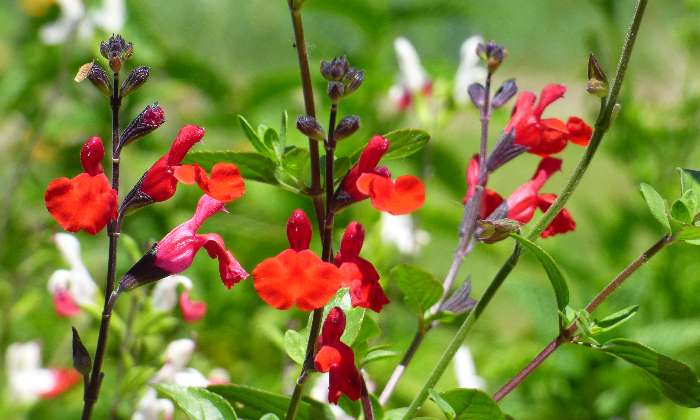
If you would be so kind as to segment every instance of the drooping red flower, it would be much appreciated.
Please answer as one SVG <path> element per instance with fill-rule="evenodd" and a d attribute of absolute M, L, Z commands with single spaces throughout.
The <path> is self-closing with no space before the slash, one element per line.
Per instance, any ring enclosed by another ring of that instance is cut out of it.
<path fill-rule="evenodd" d="M 53 301 L 55 310 L 58 316 L 63 317 L 70 317 L 75 315 L 80 312 L 80 308 L 75 301 L 68 290 L 57 290 L 53 295 Z"/>
<path fill-rule="evenodd" d="M 341 241 L 340 250 L 336 255 L 334 262 L 340 269 L 344 277 L 342 286 L 350 288 L 351 301 L 353 306 L 367 308 L 379 313 L 383 306 L 390 303 L 379 282 L 380 277 L 372 263 L 359 256 L 364 240 L 364 227 L 357 222 L 351 222 L 347 227 Z"/>
<path fill-rule="evenodd" d="M 52 385 L 50 389 L 40 395 L 41 398 L 46 399 L 54 398 L 66 391 L 76 384 L 81 380 L 81 376 L 75 369 L 69 368 L 53 368 L 48 370 L 51 376 L 51 381 Z"/>
<path fill-rule="evenodd" d="M 529 152 L 537 155 L 546 156 L 558 153 L 564 149 L 568 141 L 584 146 L 588 145 L 592 132 L 591 127 L 578 117 L 570 117 L 567 122 L 554 118 L 542 119 L 543 112 L 551 103 L 562 97 L 566 91 L 566 86 L 559 84 L 551 84 L 544 87 L 540 95 L 539 101 L 535 104 L 536 98 L 535 94 L 527 91 L 520 93 L 510 120 L 505 129 L 506 133 L 515 128 L 515 143 L 527 147 Z"/>
<path fill-rule="evenodd" d="M 197 231 L 205 220 L 217 213 L 224 210 L 224 203 L 204 194 L 200 199 L 193 217 L 172 230 L 157 244 L 153 261 L 154 266 L 170 275 L 180 273 L 190 267 L 197 252 L 203 247 L 211 258 L 219 259 L 219 271 L 221 279 L 227 288 L 231 288 L 235 284 L 248 277 L 248 273 L 240 265 L 231 252 L 226 249 L 222 237 L 217 233 L 198 234 Z"/>
<path fill-rule="evenodd" d="M 71 179 L 63 177 L 55 179 L 50 182 L 45 193 L 45 205 L 52 216 L 66 231 L 75 232 L 82 230 L 93 235 L 102 230 L 111 219 L 116 217 L 117 211 L 117 193 L 111 186 L 103 171 L 101 163 L 104 156 L 104 148 L 100 137 L 91 137 L 83 144 L 80 157 L 84 172 Z"/>
<path fill-rule="evenodd" d="M 425 187 L 420 179 L 410 175 L 401 176 L 392 181 L 390 171 L 385 167 L 378 167 L 379 162 L 384 154 L 388 151 L 390 145 L 389 140 L 376 134 L 369 142 L 361 154 L 359 161 L 352 167 L 343 181 L 342 192 L 350 202 L 358 201 L 370 198 L 372 204 L 376 209 L 396 215 L 407 214 L 419 209 L 425 201 Z"/>
<path fill-rule="evenodd" d="M 355 401 L 359 399 L 362 393 L 363 381 L 355 364 L 355 358 L 352 349 L 340 340 L 345 329 L 346 319 L 342 309 L 334 306 L 329 312 L 323 325 L 321 334 L 318 341 L 318 351 L 315 357 L 315 368 L 321 372 L 329 372 L 329 388 L 328 401 L 337 405 L 341 393 Z"/>
<path fill-rule="evenodd" d="M 244 194 L 245 190 L 244 182 L 237 167 L 230 163 L 220 163 L 213 166 L 211 177 L 207 175 L 206 171 L 198 165 L 182 165 L 182 161 L 192 146 L 201 140 L 205 133 L 203 128 L 193 125 L 186 125 L 180 129 L 169 151 L 153 164 L 140 181 L 137 189 L 155 203 L 167 200 L 175 194 L 178 181 L 187 184 L 196 183 L 208 195 L 220 201 L 228 202 L 240 197 Z"/>
<path fill-rule="evenodd" d="M 294 306 L 303 311 L 309 311 L 323 307 L 333 296 L 341 286 L 342 275 L 335 265 L 323 261 L 308 248 L 311 237 L 311 223 L 305 213 L 298 209 L 293 212 L 288 221 L 287 232 L 290 248 L 273 257 L 265 259 L 253 269 L 253 276 L 254 286 L 260 297 L 267 303 L 275 308 L 284 310 Z"/>
<path fill-rule="evenodd" d="M 179 304 L 182 315 L 185 322 L 192 323 L 198 321 L 203 318 L 206 313 L 207 307 L 206 303 L 201 301 L 195 301 L 190 299 L 188 291 L 183 291 L 179 298 Z"/>
<path fill-rule="evenodd" d="M 480 212 L 480 217 L 484 219 L 491 215 L 500 205 L 505 205 L 507 210 L 506 217 L 524 224 L 531 221 L 537 208 L 545 212 L 557 197 L 553 194 L 541 194 L 540 191 L 546 182 L 553 174 L 561 169 L 562 160 L 545 156 L 540 162 L 532 178 L 519 187 L 505 200 L 497 193 L 489 189 L 485 189 Z M 540 236 L 544 238 L 560 233 L 565 233 L 575 229 L 575 223 L 568 210 L 563 209 Z M 473 196 L 479 169 L 479 158 L 475 155 L 470 163 L 467 175 L 468 192 L 465 200 Z"/>

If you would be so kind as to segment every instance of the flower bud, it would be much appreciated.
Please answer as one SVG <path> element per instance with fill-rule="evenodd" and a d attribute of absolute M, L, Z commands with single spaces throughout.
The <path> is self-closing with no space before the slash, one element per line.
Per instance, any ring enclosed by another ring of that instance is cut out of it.
<path fill-rule="evenodd" d="M 516 94 L 518 90 L 517 85 L 515 79 L 509 79 L 502 84 L 498 89 L 495 94 L 491 103 L 494 109 L 498 108 L 504 105 Z"/>
<path fill-rule="evenodd" d="M 479 83 L 472 83 L 468 88 L 468 93 L 470 98 L 472 102 L 477 108 L 481 108 L 484 106 L 485 98 L 485 88 Z"/>
<path fill-rule="evenodd" d="M 296 209 L 289 218 L 287 224 L 287 236 L 290 246 L 290 248 L 296 251 L 302 251 L 309 248 L 312 235 L 312 228 L 310 220 L 304 212 L 300 209 Z"/>
<path fill-rule="evenodd" d="M 496 220 L 481 220 L 478 222 L 479 226 L 479 230 L 476 235 L 477 239 L 485 243 L 489 244 L 497 242 L 507 238 L 511 233 L 516 232 L 520 229 L 520 223 L 514 220 L 508 219 L 498 219 Z"/>
<path fill-rule="evenodd" d="M 507 55 L 507 51 L 504 47 L 497 44 L 494 41 L 490 41 L 485 44 L 481 43 L 477 46 L 476 53 L 482 60 L 486 62 L 489 73 L 494 73 L 498 68 Z"/>
<path fill-rule="evenodd" d="M 103 172 L 102 164 L 102 160 L 104 157 L 104 147 L 100 137 L 95 136 L 88 139 L 82 146 L 80 156 L 82 165 L 85 172 L 92 176 L 94 176 Z"/>
<path fill-rule="evenodd" d="M 359 129 L 360 125 L 360 120 L 359 116 L 354 115 L 350 115 L 343 118 L 338 124 L 335 130 L 334 135 L 334 140 L 339 141 L 352 135 Z"/>
<path fill-rule="evenodd" d="M 156 103 L 151 105 L 147 105 L 145 109 L 133 120 L 129 124 L 122 133 L 119 143 L 119 149 L 151 132 L 164 123 L 165 119 L 165 114 L 161 107 Z"/>
<path fill-rule="evenodd" d="M 360 223 L 353 221 L 347 226 L 340 244 L 340 251 L 344 259 L 345 258 L 358 257 L 364 242 L 365 232 L 363 227 Z"/>
<path fill-rule="evenodd" d="M 340 81 L 345 76 L 349 69 L 349 63 L 345 55 L 340 57 L 336 57 L 329 62 L 325 60 L 321 62 L 321 73 L 326 80 L 331 81 Z"/>
<path fill-rule="evenodd" d="M 119 35 L 112 35 L 109 40 L 101 42 L 100 47 L 100 52 L 103 57 L 108 60 L 111 69 L 117 74 L 120 70 L 123 62 L 130 58 L 133 53 L 133 47 L 132 43 L 126 41 Z"/>
<path fill-rule="evenodd" d="M 72 351 L 73 365 L 76 370 L 84 376 L 90 374 L 92 363 L 90 355 L 80 338 L 78 332 L 75 327 L 72 327 Z"/>
<path fill-rule="evenodd" d="M 339 81 L 330 81 L 328 84 L 327 94 L 333 103 L 337 103 L 341 99 L 345 92 L 345 89 L 343 83 Z"/>
<path fill-rule="evenodd" d="M 521 145 L 515 143 L 515 129 L 512 129 L 508 132 L 503 134 L 494 147 L 492 151 L 488 156 L 487 163 L 487 169 L 488 173 L 492 173 L 500 167 L 527 151 L 527 148 Z"/>
<path fill-rule="evenodd" d="M 326 135 L 323 129 L 314 117 L 310 116 L 301 116 L 297 118 L 296 126 L 298 130 L 305 135 L 310 138 L 317 141 L 321 141 L 325 140 Z"/>
<path fill-rule="evenodd" d="M 109 97 L 112 93 L 112 85 L 106 73 L 99 64 L 92 62 L 84 64 L 80 67 L 73 81 L 80 83 L 87 78 L 100 92 Z"/>
<path fill-rule="evenodd" d="M 351 68 L 347 73 L 343 79 L 345 90 L 345 95 L 348 95 L 353 92 L 357 90 L 362 84 L 364 80 L 364 71 Z"/>
<path fill-rule="evenodd" d="M 596 96 L 603 98 L 608 95 L 608 80 L 606 75 L 593 53 L 589 54 L 588 69 L 588 80 L 586 88 L 587 92 Z"/>
<path fill-rule="evenodd" d="M 145 66 L 135 68 L 126 78 L 121 87 L 120 94 L 121 97 L 126 97 L 137 89 L 141 86 L 148 80 L 150 73 L 150 68 Z"/>

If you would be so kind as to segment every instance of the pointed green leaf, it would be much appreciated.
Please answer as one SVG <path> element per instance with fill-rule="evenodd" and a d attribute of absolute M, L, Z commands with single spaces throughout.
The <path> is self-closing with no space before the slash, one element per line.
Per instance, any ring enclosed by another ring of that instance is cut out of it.
<path fill-rule="evenodd" d="M 450 404 L 439 394 L 432 388 L 429 391 L 429 397 L 440 409 L 448 420 L 454 420 L 457 414 Z"/>
<path fill-rule="evenodd" d="M 691 192 L 693 199 L 697 206 L 700 202 L 700 171 L 684 168 L 678 168 L 681 175 L 681 188 L 682 194 L 686 194 L 687 192 Z M 691 213 L 697 213 L 697 208 Z"/>
<path fill-rule="evenodd" d="M 591 329 L 593 334 L 597 334 L 609 331 L 615 329 L 635 315 L 640 307 L 637 304 L 623 309 L 599 320 L 595 320 Z"/>
<path fill-rule="evenodd" d="M 290 146 L 285 151 L 281 158 L 281 163 L 275 172 L 275 177 L 281 185 L 293 192 L 300 192 L 306 190 L 306 183 L 309 179 L 306 169 L 309 163 L 309 154 L 308 150 L 294 146 Z"/>
<path fill-rule="evenodd" d="M 304 362 L 308 340 L 308 336 L 294 330 L 286 330 L 284 337 L 284 345 L 287 355 L 295 362 L 301 366 Z"/>
<path fill-rule="evenodd" d="M 640 186 L 642 194 L 646 202 L 649 209 L 652 214 L 666 230 L 667 232 L 671 233 L 671 228 L 666 209 L 666 205 L 665 201 L 653 187 L 643 182 Z"/>
<path fill-rule="evenodd" d="M 455 414 L 454 420 L 504 420 L 506 417 L 495 402 L 489 396 L 483 392 L 475 389 L 456 389 L 445 392 L 440 395 L 445 402 L 451 406 Z"/>
<path fill-rule="evenodd" d="M 402 264 L 396 266 L 391 270 L 390 275 L 391 279 L 395 282 L 405 297 L 406 304 L 420 316 L 428 309 L 439 300 L 443 292 L 443 286 L 431 274 L 414 265 Z"/>
<path fill-rule="evenodd" d="M 370 348 L 360 362 L 360 366 L 363 367 L 370 363 L 381 360 L 397 357 L 399 354 L 398 352 L 381 348 L 375 349 Z"/>
<path fill-rule="evenodd" d="M 630 340 L 617 339 L 606 342 L 602 347 L 592 347 L 626 361 L 642 369 L 652 380 L 653 385 L 668 398 L 680 405 L 688 407 L 700 407 L 700 383 L 697 376 L 690 367 L 683 363 L 663 355 L 643 345 Z"/>
<path fill-rule="evenodd" d="M 383 157 L 384 160 L 398 159 L 407 157 L 419 151 L 426 145 L 430 138 L 430 135 L 425 131 L 418 129 L 400 129 L 382 135 L 391 142 L 388 152 Z"/>
<path fill-rule="evenodd" d="M 692 216 L 691 212 L 694 211 L 695 204 L 688 200 L 688 195 L 693 193 L 688 191 L 683 197 L 674 201 L 671 207 L 671 216 L 676 220 L 684 224 L 688 224 L 692 223 Z"/>
<path fill-rule="evenodd" d="M 174 401 L 180 409 L 188 415 L 191 420 L 228 420 L 237 419 L 236 414 L 231 405 L 222 397 L 204 388 L 196 387 L 188 387 L 172 384 L 159 384 L 155 386 L 159 392 Z"/>
<path fill-rule="evenodd" d="M 228 385 L 220 385 L 210 386 L 206 389 L 221 396 L 234 406 L 237 412 L 242 418 L 251 419 L 258 419 L 262 416 L 269 413 L 282 418 L 286 418 L 286 412 L 291 399 L 287 396 L 247 386 L 234 384 Z M 335 417 L 327 405 L 307 397 L 303 397 L 298 410 L 296 419 L 303 420 L 335 420 Z"/>
<path fill-rule="evenodd" d="M 209 171 L 214 164 L 222 162 L 234 163 L 239 169 L 243 178 L 247 181 L 256 181 L 276 185 L 275 172 L 276 164 L 270 159 L 257 153 L 226 151 L 198 151 L 188 153 L 183 162 L 185 164 L 198 164 Z"/>
<path fill-rule="evenodd" d="M 266 145 L 261 137 L 253 128 L 243 115 L 238 115 L 238 120 L 243 132 L 255 150 L 261 154 L 267 157 L 273 157 L 272 148 L 267 146 Z"/>
<path fill-rule="evenodd" d="M 513 233 L 510 235 L 521 244 L 525 248 L 534 254 L 544 269 L 555 293 L 557 304 L 559 311 L 565 311 L 569 301 L 569 290 L 563 275 L 559 268 L 552 257 L 538 245 L 531 241 L 517 234 Z"/>
<path fill-rule="evenodd" d="M 682 227 L 678 234 L 677 238 L 680 240 L 683 240 L 694 245 L 693 241 L 700 239 L 700 227 L 692 226 Z"/>

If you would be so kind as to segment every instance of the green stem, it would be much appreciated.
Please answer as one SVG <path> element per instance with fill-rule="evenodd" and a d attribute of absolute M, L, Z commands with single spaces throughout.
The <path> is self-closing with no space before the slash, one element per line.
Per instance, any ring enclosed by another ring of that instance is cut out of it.
<path fill-rule="evenodd" d="M 527 238 L 534 241 L 562 209 L 579 184 L 611 123 L 612 116 L 638 33 L 648 0 L 638 0 L 633 19 L 628 30 L 623 48 L 617 68 L 613 84 L 607 98 L 601 100 L 601 107 L 590 143 L 571 177 L 557 199 L 537 223 Z M 403 419 L 409 419 L 415 415 L 427 397 L 429 390 L 434 387 L 473 325 L 517 263 L 519 252 L 518 246 L 501 268 L 474 309 L 465 320 L 433 370 L 419 393 L 412 402 Z"/>

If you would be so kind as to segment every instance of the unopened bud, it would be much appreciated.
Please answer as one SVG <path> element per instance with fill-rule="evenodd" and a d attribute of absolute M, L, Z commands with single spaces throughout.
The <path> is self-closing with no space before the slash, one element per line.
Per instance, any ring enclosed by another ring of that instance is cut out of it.
<path fill-rule="evenodd" d="M 88 139 L 83 145 L 80 153 L 81 163 L 85 172 L 92 176 L 94 176 L 103 172 L 102 163 L 104 156 L 104 147 L 100 137 L 95 136 Z"/>
<path fill-rule="evenodd" d="M 359 116 L 354 115 L 350 115 L 343 118 L 338 124 L 335 130 L 334 135 L 334 140 L 339 141 L 352 135 L 359 129 L 360 125 L 360 120 Z"/>
<path fill-rule="evenodd" d="M 608 95 L 608 80 L 606 75 L 595 56 L 591 53 L 589 56 L 588 65 L 588 79 L 586 87 L 587 92 L 596 96 L 603 98 Z"/>
<path fill-rule="evenodd" d="M 72 327 L 72 352 L 73 366 L 78 372 L 85 376 L 91 372 L 92 363 L 90 355 L 80 338 L 78 332 L 75 327 Z"/>
<path fill-rule="evenodd" d="M 358 256 L 364 243 L 365 233 L 363 226 L 359 223 L 354 221 L 347 226 L 340 244 L 340 251 L 344 258 L 349 258 Z"/>
<path fill-rule="evenodd" d="M 504 105 L 516 94 L 518 90 L 517 85 L 515 79 L 509 79 L 501 85 L 495 94 L 491 103 L 493 108 L 498 108 Z"/>
<path fill-rule="evenodd" d="M 310 243 L 312 236 L 312 228 L 310 220 L 303 210 L 299 209 L 296 209 L 289 218 L 287 224 L 287 236 L 291 249 L 298 251 L 302 251 L 309 248 Z"/>
<path fill-rule="evenodd" d="M 123 62 L 130 58 L 133 53 L 133 47 L 132 43 L 126 41 L 119 35 L 112 35 L 109 40 L 101 42 L 100 47 L 100 52 L 103 57 L 108 60 L 111 69 L 117 74 L 120 70 Z"/>
<path fill-rule="evenodd" d="M 477 239 L 485 243 L 489 244 L 497 242 L 507 238 L 512 233 L 517 232 L 520 228 L 520 223 L 514 220 L 508 219 L 498 219 L 496 220 L 481 220 L 478 222 L 479 226 L 479 232 L 477 232 Z"/>
<path fill-rule="evenodd" d="M 310 116 L 301 116 L 297 118 L 296 126 L 298 130 L 305 135 L 310 138 L 317 141 L 321 141 L 325 140 L 326 134 L 321 126 L 314 117 Z"/>
<path fill-rule="evenodd" d="M 470 98 L 472 102 L 477 108 L 481 108 L 484 106 L 485 98 L 485 88 L 479 83 L 472 83 L 468 88 L 468 93 Z"/>
<path fill-rule="evenodd" d="M 498 68 L 507 55 L 507 51 L 504 47 L 497 44 L 494 41 L 490 41 L 485 44 L 481 43 L 477 46 L 476 53 L 482 60 L 486 62 L 489 73 L 494 73 Z"/>
<path fill-rule="evenodd" d="M 110 96 L 112 93 L 112 85 L 106 73 L 99 64 L 93 62 L 89 62 L 80 67 L 74 79 L 74 81 L 79 83 L 86 79 L 90 81 L 96 88 L 106 96 Z"/>
<path fill-rule="evenodd" d="M 138 67 L 131 71 L 131 72 L 123 83 L 121 87 L 120 94 L 121 97 L 126 97 L 137 89 L 141 86 L 148 80 L 150 73 L 150 68 L 145 66 L 141 66 L 143 67 Z"/>
<path fill-rule="evenodd" d="M 165 119 L 165 115 L 163 109 L 156 103 L 147 106 L 137 117 L 132 120 L 122 133 L 119 143 L 119 149 L 132 142 L 146 135 L 154 130 L 164 123 Z"/>
<path fill-rule="evenodd" d="M 327 93 L 332 102 L 336 103 L 344 96 L 345 90 L 343 83 L 339 81 L 330 81 L 328 84 Z"/>
<path fill-rule="evenodd" d="M 362 84 L 364 80 L 364 71 L 351 68 L 344 77 L 343 81 L 345 88 L 345 95 L 348 95 L 353 92 L 357 90 Z"/>
<path fill-rule="evenodd" d="M 349 63 L 345 55 L 340 57 L 336 57 L 329 62 L 325 60 L 321 62 L 321 73 L 326 80 L 331 81 L 337 81 L 341 80 L 345 76 L 349 69 Z"/>

